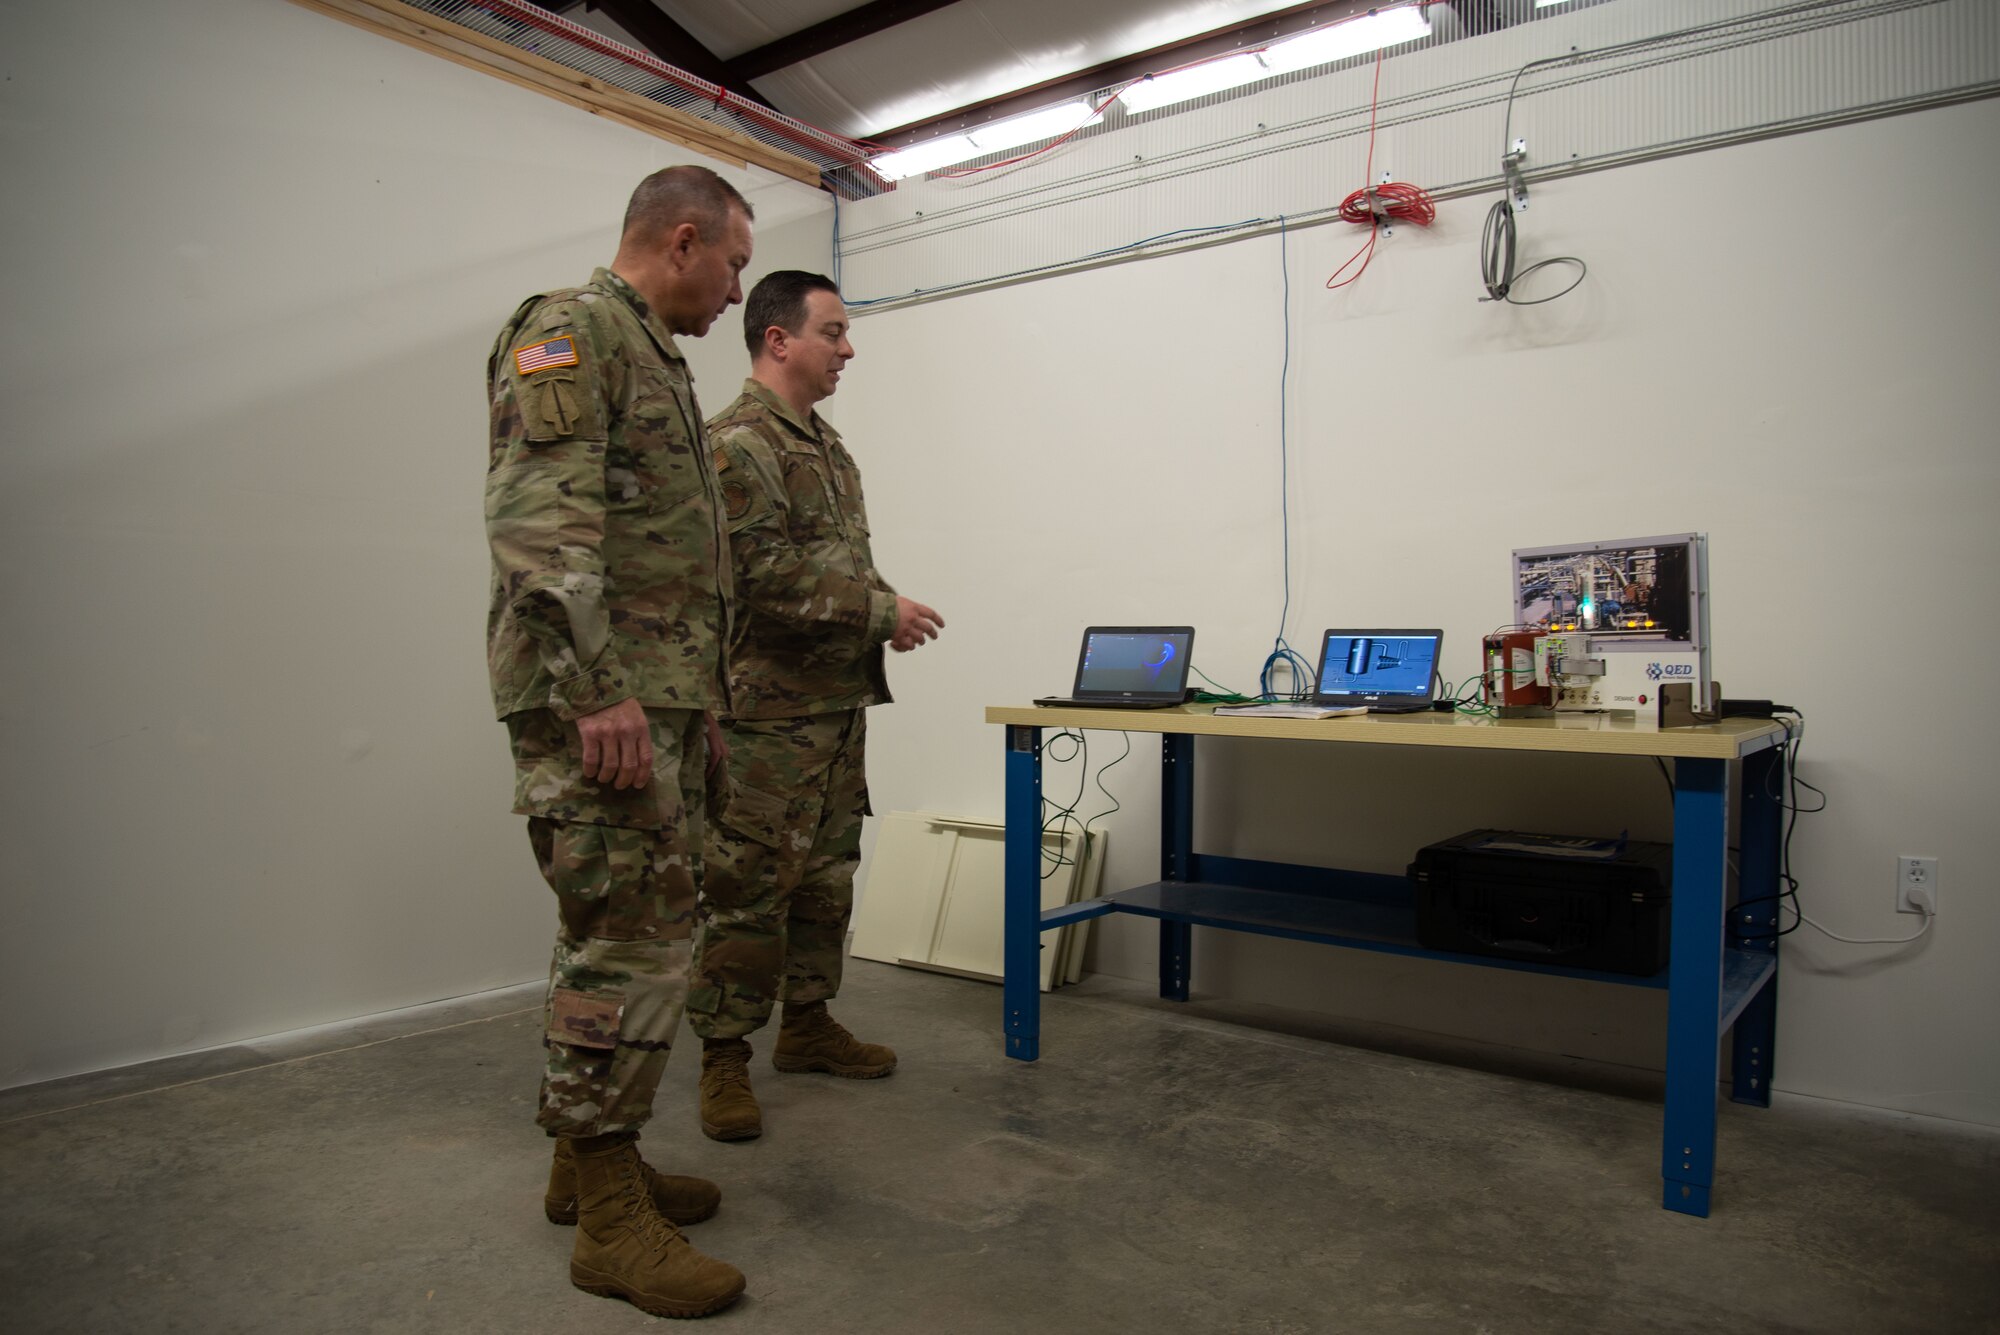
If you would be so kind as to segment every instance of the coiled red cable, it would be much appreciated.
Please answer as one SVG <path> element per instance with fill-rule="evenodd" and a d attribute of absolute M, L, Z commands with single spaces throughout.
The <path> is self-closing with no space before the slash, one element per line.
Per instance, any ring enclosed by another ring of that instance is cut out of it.
<path fill-rule="evenodd" d="M 1402 182 L 1387 182 L 1380 185 L 1356 190 L 1343 199 L 1339 212 L 1342 221 L 1370 227 L 1370 234 L 1363 246 L 1330 276 L 1326 283 L 1328 290 L 1343 287 L 1359 279 L 1371 260 L 1380 231 L 1380 224 L 1390 220 L 1402 220 L 1427 228 L 1436 218 L 1435 202 L 1422 188 Z M 1383 52 L 1378 49 L 1371 101 L 1368 151 L 1364 178 L 1371 176 Z M 1353 274 L 1344 279 L 1340 276 L 1358 261 L 1362 262 Z M 1382 204 L 1379 214 L 1376 205 L 1378 199 Z"/>
<path fill-rule="evenodd" d="M 1339 208 L 1342 221 L 1358 224 L 1372 224 L 1377 217 L 1370 199 L 1371 194 L 1383 202 L 1383 213 L 1391 219 L 1408 221 L 1420 226 L 1428 226 L 1435 220 L 1436 212 L 1434 201 L 1422 187 L 1400 182 L 1388 182 L 1372 189 L 1357 189 L 1345 198 Z"/>

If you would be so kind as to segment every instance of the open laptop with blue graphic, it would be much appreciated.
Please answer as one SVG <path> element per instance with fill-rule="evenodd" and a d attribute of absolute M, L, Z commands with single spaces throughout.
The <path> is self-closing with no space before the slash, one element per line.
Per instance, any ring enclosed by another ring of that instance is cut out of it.
<path fill-rule="evenodd" d="M 1084 633 L 1072 696 L 1040 698 L 1035 705 L 1105 708 L 1160 708 L 1182 704 L 1190 669 L 1194 629 L 1183 627 L 1089 627 Z"/>
<path fill-rule="evenodd" d="M 1428 709 L 1432 703 L 1441 647 L 1441 630 L 1333 630 L 1326 631 L 1318 665 L 1314 706 L 1324 708 L 1364 708 L 1370 713 L 1409 713 Z"/>

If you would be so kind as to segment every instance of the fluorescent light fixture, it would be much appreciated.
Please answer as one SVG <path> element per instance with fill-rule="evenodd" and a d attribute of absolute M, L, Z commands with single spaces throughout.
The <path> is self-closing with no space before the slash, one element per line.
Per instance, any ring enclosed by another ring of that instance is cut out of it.
<path fill-rule="evenodd" d="M 1539 9 L 1551 7 L 1558 4 L 1569 3 L 1571 0 L 1535 0 L 1535 8 Z"/>
<path fill-rule="evenodd" d="M 1078 128 L 1089 120 L 1094 111 L 1087 102 L 1081 100 L 1002 120 L 968 132 L 927 141 L 874 158 L 869 165 L 887 180 L 900 180 L 1040 140 L 1057 138 Z"/>
<path fill-rule="evenodd" d="M 955 135 L 923 142 L 872 159 L 869 165 L 879 174 L 888 180 L 899 180 L 981 156 L 983 151 L 966 135 Z"/>
<path fill-rule="evenodd" d="M 983 153 L 999 151 L 1046 139 L 1053 139 L 1070 133 L 1086 123 L 1094 112 L 1085 101 L 1079 100 L 1000 121 L 970 130 L 967 137 Z"/>
<path fill-rule="evenodd" d="M 1263 62 L 1270 74 L 1281 74 L 1332 62 L 1431 35 L 1431 23 L 1419 7 L 1388 10 L 1335 24 L 1276 43 L 1262 53 Z"/>
<path fill-rule="evenodd" d="M 1254 54 L 1235 55 L 1136 81 L 1121 92 L 1119 97 L 1128 112 L 1139 113 L 1233 88 L 1268 77 L 1270 72 Z"/>

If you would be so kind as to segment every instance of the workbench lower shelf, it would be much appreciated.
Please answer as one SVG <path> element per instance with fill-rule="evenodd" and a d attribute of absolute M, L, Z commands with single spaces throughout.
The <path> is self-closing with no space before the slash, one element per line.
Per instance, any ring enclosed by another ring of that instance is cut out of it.
<path fill-rule="evenodd" d="M 1044 912 L 1039 923 L 1042 931 L 1110 913 L 1126 913 L 1177 923 L 1287 938 L 1459 964 L 1527 971 L 1611 984 L 1663 989 L 1670 984 L 1670 968 L 1646 976 L 1576 968 L 1559 964 L 1441 951 L 1422 946 L 1418 937 L 1414 904 L 1385 897 L 1355 898 L 1209 882 L 1156 882 Z M 1776 972 L 1776 958 L 1770 951 L 1732 946 L 1724 950 L 1719 1036 Z M 1345 873 L 1347 879 L 1401 885 L 1400 879 Z"/>

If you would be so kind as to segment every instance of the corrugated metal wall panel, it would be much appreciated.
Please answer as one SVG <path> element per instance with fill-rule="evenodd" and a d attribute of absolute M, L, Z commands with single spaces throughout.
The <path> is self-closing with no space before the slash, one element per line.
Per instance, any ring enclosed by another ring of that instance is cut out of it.
<path fill-rule="evenodd" d="M 1470 39 L 1434 40 L 1382 60 L 1373 172 L 1448 196 L 1500 188 L 1500 158 L 1511 137 L 1527 140 L 1529 180 L 2000 91 L 2000 5 L 1988 0 L 1737 0 L 1621 0 Z M 1267 229 L 1281 215 L 1295 222 L 1324 221 L 1364 178 L 1375 62 L 1365 59 L 1323 74 L 1308 73 L 1109 124 L 1029 162 L 960 179 L 933 177 L 905 182 L 895 193 L 841 206 L 839 257 L 844 288 L 858 305 L 889 304 Z"/>

